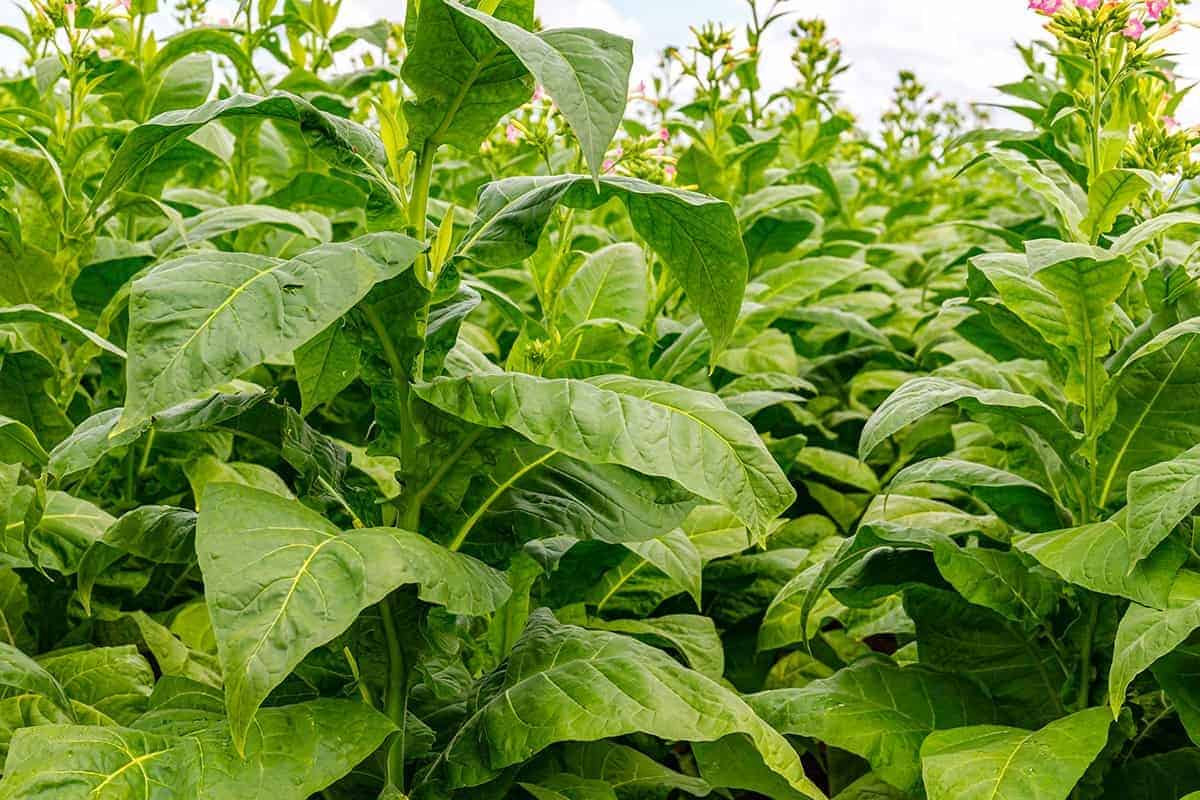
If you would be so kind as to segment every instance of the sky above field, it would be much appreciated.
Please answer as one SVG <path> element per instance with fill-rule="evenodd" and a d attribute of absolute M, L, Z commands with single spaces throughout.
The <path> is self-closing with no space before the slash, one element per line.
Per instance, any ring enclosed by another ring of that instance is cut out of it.
<path fill-rule="evenodd" d="M 843 44 L 853 67 L 840 84 L 846 103 L 869 128 L 887 103 L 899 69 L 913 69 L 928 86 L 949 98 L 966 102 L 987 102 L 1000 99 L 991 86 L 1020 78 L 1023 71 L 1012 41 L 1027 41 L 1040 35 L 1042 19 L 1027 9 L 1027 0 L 965 0 L 933 3 L 910 0 L 791 0 L 791 7 L 803 15 L 823 17 Z M 741 27 L 747 17 L 745 0 L 539 0 L 539 13 L 548 26 L 598 26 L 633 38 L 637 57 L 634 81 L 650 77 L 659 52 L 668 45 L 685 45 L 689 38 L 688 26 L 710 18 Z M 764 81 L 770 89 L 787 84 L 793 73 L 788 59 L 791 47 L 786 25 L 778 25 L 765 49 Z M 346 24 L 359 24 L 396 13 L 401 0 L 344 0 L 343 17 Z M 1200 30 L 1180 34 L 1174 44 L 1183 53 L 1181 74 L 1200 79 Z M 0 0 L 0 24 L 22 24 L 15 0 Z M 1200 124 L 1200 92 L 1179 114 L 1184 124 Z M 211 0 L 210 7 L 214 20 L 231 14 L 237 0 Z M 17 54 L 0 42 L 0 63 L 13 64 Z"/>

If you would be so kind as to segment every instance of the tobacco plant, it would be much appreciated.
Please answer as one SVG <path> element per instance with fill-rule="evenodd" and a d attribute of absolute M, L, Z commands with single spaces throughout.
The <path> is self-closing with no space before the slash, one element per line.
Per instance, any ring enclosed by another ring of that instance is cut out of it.
<path fill-rule="evenodd" d="M 1164 44 L 1178 26 L 1178 2 L 1035 2 L 1054 41 L 1022 51 L 1031 74 L 1004 88 L 1031 130 L 1000 130 L 931 94 L 913 73 L 900 73 L 893 105 L 871 134 L 841 105 L 836 82 L 849 66 L 830 30 L 789 3 L 747 0 L 747 29 L 698 25 L 691 44 L 669 49 L 651 83 L 631 85 L 632 43 L 598 29 L 543 29 L 531 0 L 408 0 L 402 19 L 347 29 L 328 0 L 241 3 L 235 18 L 206 24 L 203 1 L 172 9 L 183 31 L 160 39 L 156 3 L 32 2 L 25 30 L 1 29 L 27 57 L 0 88 L 0 798 L 661 798 L 1173 798 L 1200 790 L 1192 635 L 1200 623 L 1192 512 L 1199 503 L 1194 226 L 1194 135 L 1172 119 L 1183 96 Z M 798 82 L 768 95 L 759 68 L 772 27 L 790 25 Z"/>

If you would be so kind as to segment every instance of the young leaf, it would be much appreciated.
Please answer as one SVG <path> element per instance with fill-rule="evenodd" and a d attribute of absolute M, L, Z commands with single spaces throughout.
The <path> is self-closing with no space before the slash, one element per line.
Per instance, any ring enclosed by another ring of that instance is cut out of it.
<path fill-rule="evenodd" d="M 590 178 L 574 174 L 548 177 L 510 178 L 488 184 L 480 193 L 476 220 L 461 242 L 458 254 L 492 267 L 512 265 L 532 255 L 554 209 L 561 204 L 573 208 L 594 209 L 616 197 L 624 201 L 634 227 L 671 270 L 714 338 L 713 361 L 728 343 L 740 311 L 748 273 L 747 259 L 732 209 L 727 203 L 701 194 L 658 186 L 638 179 L 612 176 L 601 177 L 597 192 Z"/>
<path fill-rule="evenodd" d="M 1096 243 L 1100 237 L 1111 229 L 1118 215 L 1155 183 L 1156 176 L 1149 171 L 1130 169 L 1114 169 L 1105 172 L 1098 176 L 1089 189 L 1088 196 L 1088 212 L 1081 224 L 1082 232 L 1089 242 Z"/>

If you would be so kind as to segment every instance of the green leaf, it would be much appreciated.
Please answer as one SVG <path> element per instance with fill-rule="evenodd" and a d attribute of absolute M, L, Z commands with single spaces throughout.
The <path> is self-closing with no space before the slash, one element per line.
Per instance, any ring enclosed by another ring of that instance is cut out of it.
<path fill-rule="evenodd" d="M 931 376 L 911 380 L 889 396 L 879 407 L 864 426 L 859 446 L 859 457 L 864 460 L 889 437 L 938 409 L 953 403 L 962 405 L 974 413 L 982 411 L 991 412 L 1011 417 L 1040 433 L 1051 443 L 1072 442 L 1075 437 L 1058 414 L 1046 404 L 1031 395 L 1009 391 L 983 388 L 966 382 Z"/>
<path fill-rule="evenodd" d="M 1111 250 L 1119 254 L 1131 254 L 1139 248 L 1165 234 L 1173 228 L 1184 226 L 1192 227 L 1200 226 L 1200 214 L 1189 212 L 1172 212 L 1153 217 L 1135 226 L 1122 235 L 1113 240 Z"/>
<path fill-rule="evenodd" d="M 155 677 L 151 666 L 134 645 L 98 648 L 64 651 L 41 657 L 40 663 L 64 688 L 71 700 L 85 704 L 118 724 L 130 724 L 146 710 Z"/>
<path fill-rule="evenodd" d="M 1133 270 L 1132 263 L 1126 258 L 1099 248 L 1050 240 L 1034 240 L 1026 243 L 1026 252 L 1032 276 L 1054 293 L 1059 300 L 1068 324 L 1070 344 L 1084 360 L 1102 358 L 1111 348 L 1111 330 L 1115 316 L 1115 305 L 1128 283 Z"/>
<path fill-rule="evenodd" d="M 43 446 L 53 448 L 70 434 L 73 426 L 70 420 L 51 395 L 46 392 L 51 381 L 57 381 L 57 371 L 47 359 L 39 353 L 31 350 L 22 350 L 4 354 L 0 359 L 0 417 L 14 420 L 26 426 Z"/>
<path fill-rule="evenodd" d="M 1060 694 L 1068 678 L 1056 652 L 995 612 L 967 602 L 956 593 L 923 586 L 913 586 L 904 591 L 904 609 L 915 625 L 920 664 L 970 677 L 985 687 L 996 702 L 1003 719 L 1027 720 L 1035 724 L 1042 724 L 1065 714 Z"/>
<path fill-rule="evenodd" d="M 0 685 L 6 689 L 33 693 L 47 698 L 65 712 L 69 718 L 74 719 L 75 712 L 63 688 L 53 675 L 16 647 L 5 642 L 0 642 Z"/>
<path fill-rule="evenodd" d="M 1187 558 L 1183 546 L 1171 541 L 1164 542 L 1146 558 L 1140 561 L 1134 557 L 1133 542 L 1119 524 L 1110 521 L 1048 533 L 1026 535 L 1013 539 L 1015 548 L 1032 556 L 1065 580 L 1097 592 L 1125 597 L 1143 605 L 1161 608 L 1165 606 L 1176 574 Z"/>
<path fill-rule="evenodd" d="M 934 546 L 935 562 L 941 574 L 968 601 L 991 609 L 1010 620 L 1035 624 L 1049 616 L 1058 605 L 1061 584 L 1051 578 L 1032 569 L 1015 553 L 977 547 L 959 547 L 951 542 L 937 542 Z"/>
<path fill-rule="evenodd" d="M 409 129 L 409 146 L 418 152 L 427 145 L 450 144 L 465 152 L 475 151 L 504 115 L 528 100 L 534 91 L 534 79 L 511 49 L 477 20 L 459 12 L 444 0 L 423 0 L 419 4 L 411 3 L 404 35 L 409 49 L 401 70 L 404 81 L 416 96 L 416 101 L 404 103 L 404 113 Z M 491 9 L 496 19 L 527 30 L 534 26 L 533 0 L 501 0 Z"/>
<path fill-rule="evenodd" d="M 1167 329 L 1137 350 L 1121 367 L 1110 383 L 1111 393 L 1116 403 L 1116 414 L 1111 426 L 1099 440 L 1101 489 L 1101 504 L 1125 486 L 1129 474 L 1177 456 L 1200 442 L 1200 417 L 1193 413 L 1190 392 L 1200 381 L 1200 319 L 1193 318 Z"/>
<path fill-rule="evenodd" d="M 0 415 L 0 463 L 12 464 L 45 465 L 49 458 L 34 434 L 23 422 Z"/>
<path fill-rule="evenodd" d="M 724 653 L 722 644 L 713 620 L 705 616 L 686 614 L 672 614 L 644 619 L 591 620 L 588 627 L 625 634 L 657 646 L 675 650 L 681 655 L 690 668 L 716 681 L 720 681 L 724 673 Z"/>
<path fill-rule="evenodd" d="M 1194 643 L 1186 642 L 1157 660 L 1151 667 L 1155 679 L 1166 695 L 1193 743 L 1200 742 L 1200 680 L 1200 648 Z"/>
<path fill-rule="evenodd" d="M 915 792 L 921 780 L 920 746 L 932 731 L 995 722 L 997 717 L 993 703 L 973 681 L 919 666 L 899 667 L 880 656 L 859 660 L 826 679 L 813 681 L 801 689 L 781 689 L 748 696 L 746 701 L 766 721 L 782 733 L 809 737 L 864 757 L 877 775 L 898 788 Z"/>
<path fill-rule="evenodd" d="M 634 748 L 608 741 L 590 742 L 569 742 L 556 749 L 552 762 L 555 768 L 586 779 L 602 781 L 614 787 L 618 797 L 624 800 L 646 800 L 664 796 L 674 789 L 699 797 L 707 796 L 712 788 L 703 780 L 674 771 Z"/>
<path fill-rule="evenodd" d="M 641 328 L 649 313 L 649 301 L 647 285 L 648 272 L 643 250 L 635 245 L 623 243 L 608 246 L 592 253 L 566 284 L 557 302 L 558 315 L 557 319 L 559 330 L 566 331 L 591 320 L 614 319 Z"/>
<path fill-rule="evenodd" d="M 359 702 L 343 700 L 322 700 L 263 711 L 245 746 L 244 758 L 235 749 L 224 721 L 181 737 L 118 727 L 47 725 L 19 730 L 14 736 L 0 795 L 5 800 L 34 797 L 65 800 L 103 797 L 118 800 L 153 800 L 176 797 L 200 800 L 227 800 L 265 792 L 280 800 L 305 800 L 342 777 L 377 748 L 393 728 L 386 718 Z"/>
<path fill-rule="evenodd" d="M 187 256 L 160 265 L 134 283 L 130 304 L 131 317 L 126 406 L 116 433 L 133 427 L 156 414 L 227 381 L 272 356 L 294 350 L 346 313 L 377 284 L 409 268 L 422 246 L 400 234 L 384 233 L 320 247 L 288 260 L 248 254 L 215 253 Z"/>
<path fill-rule="evenodd" d="M 363 164 L 371 164 L 380 170 L 386 168 L 386 157 L 379 137 L 360 124 L 319 110 L 305 99 L 283 92 L 276 92 L 266 97 L 244 94 L 209 102 L 196 108 L 162 113 L 131 131 L 113 156 L 100 186 L 91 201 L 93 209 L 112 196 L 135 175 L 143 171 L 170 150 L 206 124 L 219 119 L 269 119 L 297 124 L 309 147 L 332 164 L 352 172 L 365 172 Z"/>
<path fill-rule="evenodd" d="M 1104 709 L 1093 708 L 1059 719 L 1036 731 L 998 726 L 976 726 L 932 733 L 921 750 L 925 786 L 930 800 L 1065 800 L 1106 743 L 1110 721 Z"/>
<path fill-rule="evenodd" d="M 318 242 L 324 238 L 308 219 L 300 214 L 264 205 L 236 205 L 209 209 L 189 218 L 180 226 L 169 226 L 149 242 L 151 249 L 160 257 L 180 249 L 191 249 L 212 239 L 255 225 L 269 225 L 289 229 L 300 235 Z"/>
<path fill-rule="evenodd" d="M 1200 447 L 1194 447 L 1171 460 L 1158 463 L 1130 474 L 1127 483 L 1127 496 L 1126 530 L 1131 541 L 1131 555 L 1136 560 L 1146 557 L 1200 504 Z"/>
<path fill-rule="evenodd" d="M 1154 185 L 1156 178 L 1154 174 L 1143 170 L 1127 169 L 1113 169 L 1100 174 L 1093 182 L 1088 191 L 1088 212 L 1081 224 L 1082 231 L 1087 240 L 1094 243 L 1112 228 L 1118 215 L 1146 191 Z"/>
<path fill-rule="evenodd" d="M 0 309 L 0 324 L 13 323 L 32 323 L 46 326 L 77 343 L 87 342 L 108 353 L 122 359 L 126 357 L 125 351 L 88 329 L 60 313 L 46 311 L 36 305 L 27 304 Z"/>
<path fill-rule="evenodd" d="M 1184 642 L 1193 631 L 1200 627 L 1200 574 L 1185 571 L 1180 573 L 1171 590 L 1167 608 L 1160 610 L 1134 604 L 1128 608 L 1117 629 L 1109 675 L 1109 703 L 1115 719 L 1124 704 L 1128 687 L 1137 676 Z"/>
<path fill-rule="evenodd" d="M 436 763 L 431 775 L 443 775 L 448 789 L 479 785 L 512 764 L 519 764 L 550 745 L 562 741 L 594 741 L 641 731 L 671 741 L 707 742 L 738 733 L 752 742 L 761 760 L 795 790 L 816 800 L 824 800 L 824 794 L 806 778 L 798 756 L 784 738 L 758 717 L 738 696 L 706 677 L 685 668 L 668 655 L 626 637 L 559 624 L 547 610 L 536 611 L 501 674 L 473 708 Z"/>
<path fill-rule="evenodd" d="M 316 408 L 334 399 L 360 375 L 362 353 L 355 339 L 347 333 L 345 320 L 337 320 L 316 336 L 296 349 L 294 356 L 297 382 L 301 393 L 301 413 L 306 416 Z"/>
<path fill-rule="evenodd" d="M 1059 216 L 1062 221 L 1064 229 L 1071 237 L 1079 241 L 1085 240 L 1080 229 L 1084 219 L 1084 213 L 1079 202 L 1069 194 L 1032 162 L 1016 151 L 1004 149 L 987 150 L 986 156 L 997 163 L 1016 178 L 1021 184 L 1037 194 L 1050 205 Z"/>
<path fill-rule="evenodd" d="M 364 529 L 343 533 L 320 516 L 301 505 L 269 493 L 230 484 L 210 485 L 203 499 L 195 542 L 226 685 L 226 700 L 234 741 L 241 750 L 260 703 L 312 650 L 332 640 L 352 624 L 359 614 L 401 585 L 417 583 L 423 600 L 445 606 L 453 613 L 481 615 L 497 608 L 509 592 L 502 576 L 470 558 L 450 552 L 421 535 L 393 529 Z"/>
<path fill-rule="evenodd" d="M 517 373 L 440 378 L 415 388 L 418 396 L 446 412 L 476 424 L 492 427 L 509 427 L 534 442 L 587 462 L 619 464 L 642 473 L 670 478 L 693 493 L 731 509 L 758 537 L 764 536 L 769 523 L 791 504 L 795 493 L 748 422 L 727 409 L 718 397 L 668 384 L 610 375 L 585 381 L 568 379 L 550 380 Z"/>
<path fill-rule="evenodd" d="M 624 116 L 633 61 L 633 43 L 628 39 L 598 30 L 577 28 L 547 30 L 535 34 L 518 25 L 497 18 L 452 0 L 431 0 L 477 21 L 508 46 L 555 102 L 575 134 L 594 178 L 598 179 L 606 151 Z"/>
<path fill-rule="evenodd" d="M 635 231 L 654 249 L 678 281 L 713 337 L 713 362 L 729 342 L 740 310 L 748 274 L 747 259 L 732 209 L 727 203 L 705 195 L 663 187 L 633 178 L 601 176 L 597 192 L 588 176 L 563 175 L 559 176 L 510 178 L 488 184 L 480 193 L 476 219 L 460 245 L 458 254 L 492 267 L 512 265 L 532 255 L 554 209 L 561 204 L 571 208 L 595 209 L 617 196 L 625 203 Z"/>

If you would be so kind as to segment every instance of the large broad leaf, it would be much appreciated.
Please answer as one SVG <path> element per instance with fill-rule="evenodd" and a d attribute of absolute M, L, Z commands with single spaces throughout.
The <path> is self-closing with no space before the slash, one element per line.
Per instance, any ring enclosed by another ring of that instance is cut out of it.
<path fill-rule="evenodd" d="M 904 609 L 915 624 L 920 662 L 932 668 L 955 672 L 974 679 L 985 687 L 997 703 L 1003 718 L 1043 724 L 1065 713 L 1061 694 L 1067 678 L 1057 654 L 1053 649 L 1031 638 L 1025 630 L 990 610 L 969 603 L 955 593 L 920 586 L 907 589 L 904 594 Z"/>
<path fill-rule="evenodd" d="M 1185 571 L 1180 574 L 1172 588 L 1167 608 L 1159 610 L 1133 604 L 1127 610 L 1118 627 L 1113 648 L 1113 657 L 1109 675 L 1109 701 L 1114 717 L 1119 714 L 1129 685 L 1135 677 L 1183 643 L 1193 631 L 1200 627 L 1200 574 Z"/>
<path fill-rule="evenodd" d="M 1195 447 L 1168 461 L 1162 462 L 1130 474 L 1127 483 L 1127 496 L 1126 530 L 1131 541 L 1131 555 L 1136 559 L 1146 558 L 1200 503 L 1200 447 Z"/>
<path fill-rule="evenodd" d="M 144 170 L 160 157 L 205 125 L 219 119 L 270 119 L 297 124 L 310 147 L 332 164 L 355 172 L 364 172 L 364 162 L 378 169 L 386 168 L 386 157 L 379 137 L 363 126 L 338 116 L 321 111 L 304 99 L 284 92 L 277 92 L 266 97 L 244 94 L 209 102 L 196 108 L 163 113 L 131 131 L 111 160 L 100 187 L 92 198 L 93 208 L 108 199 L 136 174 Z"/>
<path fill-rule="evenodd" d="M 415 388 L 419 397 L 443 410 L 476 424 L 513 429 L 535 443 L 587 462 L 619 464 L 646 474 L 670 478 L 695 494 L 727 507 L 761 537 L 769 523 L 792 503 L 794 491 L 752 427 L 742 418 L 727 409 L 718 397 L 668 384 L 611 375 L 586 381 L 566 379 L 550 380 L 517 373 L 439 379 Z"/>
<path fill-rule="evenodd" d="M 921 780 L 920 749 L 925 737 L 933 731 L 995 722 L 997 718 L 993 703 L 976 684 L 967 679 L 917 666 L 900 668 L 884 658 L 871 658 L 858 661 L 827 679 L 813 681 L 803 688 L 774 690 L 747 697 L 747 701 L 761 717 L 782 733 L 811 737 L 864 757 L 878 775 L 899 788 L 915 791 Z"/>
<path fill-rule="evenodd" d="M 466 556 L 451 553 L 421 535 L 393 529 L 362 529 L 344 533 L 301 504 L 261 491 L 231 484 L 210 485 L 204 497 L 196 537 L 196 547 L 225 679 L 227 706 L 235 743 L 241 748 L 260 702 L 297 666 L 306 654 L 345 631 L 364 609 L 376 603 L 402 584 L 418 584 L 421 598 L 461 614 L 484 614 L 497 608 L 508 595 L 508 587 L 500 574 Z"/>
<path fill-rule="evenodd" d="M 716 682 L 686 668 L 659 650 L 622 636 L 559 624 L 547 610 L 536 611 L 520 641 L 515 645 L 505 670 L 488 686 L 430 772 L 431 779 L 440 775 L 449 789 L 482 784 L 507 766 L 522 762 L 552 744 L 563 741 L 593 741 L 642 731 L 670 741 L 708 742 L 737 734 L 749 740 L 767 767 L 785 779 L 793 789 L 816 800 L 823 800 L 824 794 L 806 778 L 797 754 L 782 736 L 758 717 L 742 700 Z"/>
<path fill-rule="evenodd" d="M 573 208 L 594 209 L 615 197 L 624 201 L 634 227 L 667 265 L 713 336 L 713 361 L 730 339 L 740 310 L 748 274 L 747 258 L 732 208 L 727 203 L 705 195 L 659 186 L 633 178 L 603 176 L 597 192 L 590 177 L 575 175 L 511 178 L 488 184 L 480 193 L 476 220 L 459 246 L 459 254 L 493 267 L 512 265 L 532 255 L 554 209 L 561 204 Z"/>
<path fill-rule="evenodd" d="M 1049 533 L 1033 534 L 1014 539 L 1014 547 L 1031 556 L 1066 580 L 1094 591 L 1128 598 L 1144 605 L 1161 608 L 1165 605 L 1177 572 L 1186 559 L 1185 548 L 1172 541 L 1164 542 L 1146 558 L 1139 561 L 1134 554 L 1132 540 L 1114 520 Z"/>
<path fill-rule="evenodd" d="M 1176 456 L 1200 442 L 1200 415 L 1195 414 L 1194 389 L 1200 382 L 1200 319 L 1191 319 L 1168 329 L 1144 345 L 1125 362 L 1112 380 L 1112 393 L 1116 403 L 1116 414 L 1111 426 L 1099 440 L 1101 489 L 1101 503 L 1122 489 L 1130 473 Z"/>
<path fill-rule="evenodd" d="M 1065 800 L 1107 741 L 1110 721 L 1104 709 L 1094 708 L 1057 720 L 1037 731 L 995 726 L 977 726 L 932 733 L 921 750 L 925 788 L 930 800 Z"/>
<path fill-rule="evenodd" d="M 1132 253 L 1142 246 L 1163 235 L 1173 228 L 1182 226 L 1195 227 L 1200 226 L 1200 215 L 1192 212 L 1173 212 L 1154 217 L 1134 227 L 1114 240 L 1111 248 L 1115 253 L 1128 254 Z"/>
<path fill-rule="evenodd" d="M 986 389 L 966 382 L 931 376 L 910 380 L 885 400 L 864 426 L 859 447 L 860 458 L 865 459 L 890 436 L 938 409 L 953 403 L 961 404 L 971 411 L 986 411 L 1011 417 L 1027 425 L 1053 443 L 1071 442 L 1075 437 L 1055 411 L 1037 398 L 1024 394 L 1004 390 Z"/>
<path fill-rule="evenodd" d="M 454 9 L 445 0 L 411 3 L 404 33 L 409 52 L 402 65 L 402 77 L 417 99 L 405 105 L 404 112 L 409 128 L 409 145 L 415 148 L 445 143 L 466 151 L 475 150 L 503 116 L 528 100 L 533 92 L 535 81 L 513 51 L 478 21 Z M 494 19 L 528 30 L 534 26 L 533 0 L 502 0 L 494 5 Z"/>
<path fill-rule="evenodd" d="M 632 41 L 595 29 L 558 29 L 532 33 L 524 28 L 469 7 L 454 0 L 431 0 L 431 6 L 443 1 L 447 7 L 480 23 L 505 44 L 545 89 L 573 130 L 594 178 L 598 177 L 607 147 L 618 129 L 624 115 L 633 60 Z M 439 54 L 444 71 L 448 55 L 444 52 Z"/>
<path fill-rule="evenodd" d="M 21 729 L 14 736 L 0 793 L 3 800 L 34 797 L 66 800 L 98 798 L 117 800 L 164 800 L 169 797 L 211 800 L 269 796 L 281 800 L 304 800 L 338 780 L 376 749 L 392 730 L 392 723 L 363 703 L 343 700 L 321 700 L 310 703 L 263 710 L 244 749 L 244 757 L 235 750 L 226 724 L 221 720 L 186 735 L 171 735 L 118 727 L 51 725 Z"/>
<path fill-rule="evenodd" d="M 227 381 L 272 356 L 287 353 L 312 338 L 352 308 L 377 283 L 400 274 L 409 267 L 422 247 L 410 238 L 394 233 L 371 234 L 345 243 L 324 245 L 287 260 L 241 253 L 211 253 L 184 257 L 162 264 L 134 283 L 131 297 L 127 403 L 116 433 L 133 427 L 157 413 Z"/>

